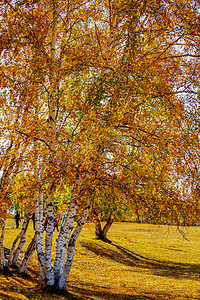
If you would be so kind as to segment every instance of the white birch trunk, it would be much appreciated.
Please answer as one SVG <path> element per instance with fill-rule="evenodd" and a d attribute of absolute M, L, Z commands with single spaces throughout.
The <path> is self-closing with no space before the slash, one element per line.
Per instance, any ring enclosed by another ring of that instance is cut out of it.
<path fill-rule="evenodd" d="M 44 220 L 43 215 L 44 217 L 43 200 L 43 187 L 42 187 L 38 195 L 39 201 L 39 226 L 40 236 L 40 240 L 44 241 L 43 240 L 43 231 L 44 227 L 43 223 L 44 225 Z"/>
<path fill-rule="evenodd" d="M 35 210 L 35 237 L 36 247 L 38 259 L 38 263 L 41 275 L 41 278 L 42 282 L 46 278 L 44 265 L 44 261 L 43 240 L 43 183 L 40 188 L 39 192 L 35 192 L 34 198 Z M 34 169 L 34 175 L 35 177 L 39 177 L 37 163 Z M 45 159 L 42 160 L 41 169 L 41 176 L 43 172 L 45 165 Z M 35 114 L 35 118 L 38 119 L 38 104 L 36 107 Z M 33 143 L 35 151 L 38 149 L 35 139 Z M 36 95 L 37 100 L 38 100 L 38 96 Z M 38 161 L 38 156 L 37 159 Z"/>
<path fill-rule="evenodd" d="M 44 264 L 45 268 L 46 278 L 47 285 L 53 286 L 55 284 L 55 280 L 53 268 L 51 262 L 52 252 L 52 248 L 53 230 L 53 220 L 54 216 L 53 211 L 53 201 L 50 200 L 52 199 L 49 199 L 47 205 L 47 224 L 45 242 L 45 249 Z"/>
<path fill-rule="evenodd" d="M 88 206 L 84 211 L 80 219 L 77 223 L 77 225 L 75 229 L 70 238 L 68 248 L 67 259 L 64 267 L 63 272 L 60 277 L 58 281 L 58 285 L 59 289 L 65 290 L 65 286 L 69 273 L 71 269 L 74 257 L 75 245 L 77 239 L 79 235 L 82 230 L 85 223 L 87 219 L 88 213 L 88 208 L 89 210 Z"/>
<path fill-rule="evenodd" d="M 52 32 L 50 50 L 51 56 L 50 54 L 51 60 L 51 65 L 49 70 L 50 72 L 49 76 L 50 84 L 50 89 L 49 110 L 48 129 L 49 143 L 49 147 L 51 152 L 51 156 L 49 159 L 49 164 L 53 163 L 55 154 L 56 136 L 56 112 L 55 114 L 56 108 L 56 97 L 57 87 L 56 72 L 57 74 L 54 64 L 56 58 L 56 54 L 55 53 L 58 25 L 58 12 L 57 1 L 55 0 L 53 2 L 53 13 L 52 28 Z"/>
<path fill-rule="evenodd" d="M 41 210 L 40 204 L 42 196 L 41 194 L 39 198 L 39 193 L 35 193 L 35 231 L 36 241 L 36 245 L 38 260 L 39 267 L 41 275 L 41 279 L 42 281 L 45 280 L 46 276 L 45 273 L 44 262 L 43 243 L 43 236 L 41 232 L 40 213 L 40 208 Z M 39 200 L 40 197 L 40 202 Z M 43 227 L 42 230 L 43 232 Z"/>
<path fill-rule="evenodd" d="M 26 273 L 29 262 L 36 248 L 36 236 L 35 234 L 27 249 L 22 260 L 20 265 L 18 269 L 19 273 Z"/>
<path fill-rule="evenodd" d="M 16 245 L 20 238 L 20 234 L 22 233 L 19 233 L 15 239 L 10 250 L 9 256 L 8 259 L 8 265 L 11 266 L 12 266 L 13 260 L 14 252 Z"/>
<path fill-rule="evenodd" d="M 3 243 L 5 234 L 5 223 L 3 219 L 0 219 L 1 230 L 0 243 L 0 269 L 3 270 L 6 266 L 5 256 Z"/>
<path fill-rule="evenodd" d="M 29 219 L 27 215 L 24 219 L 24 220 L 21 233 L 19 244 L 15 251 L 14 252 L 13 258 L 12 265 L 17 267 L 19 255 L 20 255 L 21 250 L 23 247 L 25 243 L 26 239 L 26 233 L 27 229 L 30 219 L 30 217 Z"/>
<path fill-rule="evenodd" d="M 24 220 L 21 231 L 17 236 L 13 243 L 12 247 L 11 247 L 9 256 L 8 261 L 8 265 L 11 266 L 17 266 L 18 258 L 21 250 L 26 240 L 26 232 L 30 218 L 31 218 L 31 214 L 27 215 L 26 211 L 25 213 Z M 17 248 L 18 249 L 15 249 L 17 244 L 19 240 L 20 240 L 19 244 Z"/>
<path fill-rule="evenodd" d="M 50 155 L 48 163 L 50 168 L 54 162 L 55 157 L 56 135 L 56 94 L 57 90 L 56 69 L 55 61 L 56 57 L 55 50 L 56 52 L 56 44 L 58 25 L 58 5 L 56 0 L 51 3 L 53 3 L 52 14 L 53 12 L 52 27 L 52 31 L 50 49 L 50 56 L 51 64 L 49 70 L 50 91 L 49 104 L 48 132 Z M 53 179 L 48 180 L 49 186 L 49 192 L 47 204 L 47 223 L 45 243 L 45 249 L 44 264 L 45 268 L 46 278 L 47 285 L 53 286 L 55 283 L 55 278 L 54 273 L 51 262 L 52 250 L 53 228 L 53 220 L 54 216 L 53 209 L 53 200 L 54 184 Z"/>
<path fill-rule="evenodd" d="M 55 278 L 57 281 L 60 276 L 65 261 L 66 251 L 71 233 L 73 228 L 73 224 L 76 211 L 76 206 L 75 202 L 70 202 L 66 212 L 65 220 L 63 225 L 60 230 L 56 243 L 56 254 L 55 258 L 54 269 Z"/>
<path fill-rule="evenodd" d="M 63 268 L 65 263 L 66 255 L 67 250 L 71 234 L 71 233 L 73 229 L 73 225 L 75 217 L 77 207 L 75 206 L 73 210 L 71 215 L 69 217 L 69 221 L 66 225 L 64 238 L 63 243 L 63 247 L 61 263 L 61 271 Z"/>

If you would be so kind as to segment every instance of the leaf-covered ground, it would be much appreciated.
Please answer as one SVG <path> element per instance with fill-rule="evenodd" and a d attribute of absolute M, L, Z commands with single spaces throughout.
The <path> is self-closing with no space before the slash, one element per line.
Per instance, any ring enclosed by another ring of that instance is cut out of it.
<path fill-rule="evenodd" d="M 115 223 L 110 230 L 108 237 L 112 240 L 113 244 L 106 244 L 100 241 L 94 240 L 94 230 L 93 225 L 87 225 L 84 229 L 77 243 L 77 247 L 73 267 L 67 283 L 67 287 L 68 293 L 62 295 L 57 295 L 45 289 L 39 282 L 39 278 L 36 256 L 33 257 L 28 272 L 27 278 L 21 277 L 13 270 L 12 274 L 0 275 L 0 299 L 42 299 L 46 300 L 63 299 L 105 299 L 110 300 L 121 299 L 125 300 L 134 299 L 138 300 L 155 299 L 172 299 L 176 300 L 191 299 L 200 299 L 200 227 L 181 228 L 190 241 L 186 241 L 174 226 L 155 225 L 124 223 Z M 14 238 L 20 230 L 15 229 L 11 221 L 7 222 L 5 242 L 4 246 L 9 248 Z M 32 225 L 28 231 L 27 237 L 29 242 L 33 234 Z M 54 232 L 54 244 L 58 233 Z"/>

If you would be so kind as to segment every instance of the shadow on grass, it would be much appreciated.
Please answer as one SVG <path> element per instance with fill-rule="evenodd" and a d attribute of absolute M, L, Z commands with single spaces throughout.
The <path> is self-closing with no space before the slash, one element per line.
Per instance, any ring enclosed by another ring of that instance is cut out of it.
<path fill-rule="evenodd" d="M 143 268 L 144 269 L 151 272 L 153 274 L 159 276 L 172 277 L 176 278 L 183 279 L 199 280 L 200 276 L 200 264 L 175 263 L 168 261 L 161 261 L 147 258 L 116 244 L 112 244 L 113 249 L 111 249 L 111 246 L 107 246 L 104 242 L 100 244 L 88 242 L 82 242 L 82 246 L 88 250 L 94 253 L 98 256 L 105 257 L 109 259 L 125 265 L 131 267 Z"/>
<path fill-rule="evenodd" d="M 62 297 L 62 299 L 70 300 L 85 300 L 85 298 L 76 295 L 72 292 L 65 290 L 67 291 L 61 291 L 54 289 L 56 288 L 47 287 L 45 283 L 36 281 L 35 279 L 30 276 L 28 280 L 24 282 L 19 279 L 17 280 L 16 276 L 20 275 L 18 274 L 11 274 L 13 275 L 7 277 L 7 282 L 6 280 L 5 284 L 1 284 L 0 289 L 0 299 L 4 300 L 8 299 L 12 300 L 23 299 L 42 299 L 46 300 L 55 299 L 61 299 L 60 297 Z M 32 281 L 30 282 L 35 284 L 34 286 L 29 284 L 30 280 Z"/>
<path fill-rule="evenodd" d="M 110 289 L 100 286 L 92 284 L 86 284 L 85 282 L 81 283 L 79 280 L 79 285 L 81 285 L 81 287 L 76 287 L 76 282 L 73 283 L 71 280 L 70 284 L 74 287 L 72 289 L 74 293 L 79 293 L 88 300 L 91 299 L 96 299 L 97 296 L 99 298 L 97 299 L 112 300 L 150 300 L 163 299 L 161 300 L 169 299 L 170 296 L 171 298 L 171 294 L 165 293 L 164 292 L 158 293 L 154 292 L 152 293 L 148 293 L 142 292 L 144 293 L 139 293 L 136 291 L 132 294 L 116 293 L 108 290 Z"/>

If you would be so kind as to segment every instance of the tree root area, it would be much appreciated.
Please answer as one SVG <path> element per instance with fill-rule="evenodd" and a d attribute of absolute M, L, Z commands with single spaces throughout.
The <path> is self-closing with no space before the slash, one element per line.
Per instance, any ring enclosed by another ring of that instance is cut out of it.
<path fill-rule="evenodd" d="M 61 290 L 59 289 L 55 286 L 49 286 L 45 284 L 47 283 L 43 282 L 40 282 L 38 286 L 38 290 L 42 291 L 42 293 L 49 294 L 51 294 L 63 296 L 67 299 L 72 300 L 80 300 L 81 298 L 74 295 L 66 290 Z"/>
<path fill-rule="evenodd" d="M 12 271 L 8 268 L 10 267 L 5 266 L 3 270 L 0 270 L 0 273 L 5 276 L 11 276 L 12 275 Z"/>

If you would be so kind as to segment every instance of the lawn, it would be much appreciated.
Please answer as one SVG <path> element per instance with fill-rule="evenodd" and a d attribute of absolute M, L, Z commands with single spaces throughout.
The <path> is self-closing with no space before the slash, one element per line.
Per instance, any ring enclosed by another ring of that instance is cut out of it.
<path fill-rule="evenodd" d="M 95 240 L 94 235 L 94 229 L 92 224 L 85 226 L 77 242 L 77 246 L 73 266 L 67 284 L 67 289 L 69 294 L 59 296 L 49 291 L 45 290 L 38 280 L 38 272 L 36 255 L 33 256 L 28 272 L 29 277 L 25 278 L 19 276 L 14 272 L 10 275 L 4 276 L 0 274 L 0 299 L 43 299 L 47 300 L 60 299 L 107 299 L 111 300 L 120 299 L 126 300 L 133 299 L 139 300 L 146 299 L 172 299 L 176 300 L 191 299 L 200 299 L 200 227 L 195 227 L 181 228 L 189 241 L 184 239 L 175 226 L 154 225 L 126 223 L 114 223 L 109 233 L 108 238 L 112 240 L 113 244 L 108 244 Z M 9 248 L 14 238 L 20 230 L 14 228 L 13 223 L 9 220 L 6 227 L 6 234 L 4 246 Z M 33 231 L 32 226 L 29 227 L 27 237 L 29 242 L 33 235 Z M 54 244 L 58 233 L 54 232 Z"/>

